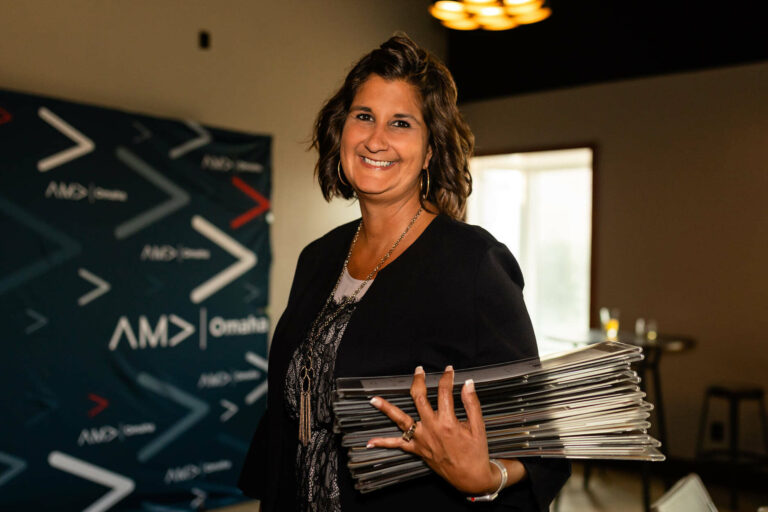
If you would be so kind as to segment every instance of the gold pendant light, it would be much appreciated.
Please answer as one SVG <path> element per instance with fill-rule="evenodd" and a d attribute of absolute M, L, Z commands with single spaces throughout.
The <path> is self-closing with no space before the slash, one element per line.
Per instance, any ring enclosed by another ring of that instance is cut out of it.
<path fill-rule="evenodd" d="M 433 3 L 428 9 L 431 15 L 441 21 L 444 26 L 456 30 L 473 30 L 478 29 L 499 31 L 511 29 L 523 24 L 532 24 L 548 18 L 551 14 L 551 9 L 545 5 L 546 0 L 442 0 Z"/>

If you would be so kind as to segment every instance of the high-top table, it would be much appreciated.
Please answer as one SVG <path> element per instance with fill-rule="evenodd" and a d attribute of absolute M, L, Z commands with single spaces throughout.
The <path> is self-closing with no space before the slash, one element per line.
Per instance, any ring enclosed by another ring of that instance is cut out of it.
<path fill-rule="evenodd" d="M 659 367 L 662 355 L 666 353 L 676 353 L 686 351 L 694 348 L 696 343 L 694 339 L 687 336 L 664 334 L 657 334 L 653 340 L 628 331 L 619 331 L 614 341 L 642 347 L 645 358 L 637 364 L 636 371 L 641 378 L 640 385 L 642 391 L 649 394 L 649 384 L 652 383 L 653 391 L 653 399 L 649 400 L 654 406 L 652 413 L 655 419 L 652 423 L 658 433 L 657 438 L 662 444 L 662 452 L 669 454 L 666 424 L 662 393 L 661 377 Z M 570 344 L 574 347 L 584 346 L 608 340 L 604 331 L 600 329 L 591 329 L 587 332 L 570 336 L 547 336 L 551 340 Z M 644 463 L 642 471 L 644 507 L 646 511 L 650 511 L 650 477 L 648 463 Z M 589 475 L 585 473 L 585 487 Z"/>

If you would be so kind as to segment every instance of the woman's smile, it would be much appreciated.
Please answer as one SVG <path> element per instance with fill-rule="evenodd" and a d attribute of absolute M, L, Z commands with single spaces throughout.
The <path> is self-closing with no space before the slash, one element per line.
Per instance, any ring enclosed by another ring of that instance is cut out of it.
<path fill-rule="evenodd" d="M 361 159 L 364 165 L 368 167 L 374 168 L 380 170 L 387 169 L 391 167 L 397 162 L 393 161 L 379 160 L 372 159 L 361 155 Z"/>

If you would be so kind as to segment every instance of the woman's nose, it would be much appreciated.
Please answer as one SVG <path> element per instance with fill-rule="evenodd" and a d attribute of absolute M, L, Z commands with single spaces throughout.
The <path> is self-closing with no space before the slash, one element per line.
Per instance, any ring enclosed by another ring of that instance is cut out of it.
<path fill-rule="evenodd" d="M 375 124 L 365 143 L 367 149 L 372 152 L 376 152 L 388 149 L 388 143 L 386 131 L 386 126 L 382 124 Z"/>

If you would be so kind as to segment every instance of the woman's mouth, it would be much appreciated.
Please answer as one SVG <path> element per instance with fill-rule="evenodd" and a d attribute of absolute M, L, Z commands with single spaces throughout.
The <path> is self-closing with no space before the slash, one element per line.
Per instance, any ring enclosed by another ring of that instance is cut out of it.
<path fill-rule="evenodd" d="M 376 160 L 368 158 L 364 156 L 361 156 L 361 160 L 366 166 L 375 168 L 379 169 L 383 169 L 391 167 L 396 161 L 390 161 Z"/>

